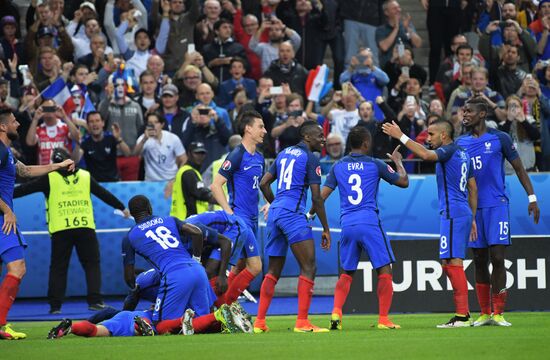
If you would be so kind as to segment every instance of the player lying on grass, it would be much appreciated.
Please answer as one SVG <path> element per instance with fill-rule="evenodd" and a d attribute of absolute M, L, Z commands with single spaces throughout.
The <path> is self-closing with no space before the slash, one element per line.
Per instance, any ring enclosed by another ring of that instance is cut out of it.
<path fill-rule="evenodd" d="M 477 188 L 471 167 L 469 154 L 462 148 L 453 142 L 454 132 L 454 127 L 449 121 L 439 120 L 432 123 L 428 128 L 428 135 L 427 142 L 433 150 L 428 149 L 405 136 L 396 123 L 386 123 L 382 125 L 384 133 L 398 139 L 411 151 L 423 160 L 436 162 L 436 174 L 439 202 L 439 211 L 441 215 L 440 226 L 439 256 L 442 262 L 442 268 L 452 284 L 454 294 L 455 314 L 448 322 L 437 326 L 439 328 L 451 328 L 471 326 L 469 310 L 467 281 L 463 266 L 463 260 L 466 256 L 467 247 L 469 240 L 474 241 L 477 237 L 476 222 L 472 221 L 477 209 Z"/>
<path fill-rule="evenodd" d="M 342 330 L 342 308 L 347 298 L 354 275 L 356 271 L 362 250 L 368 253 L 370 260 L 378 275 L 378 281 L 379 319 L 377 327 L 381 329 L 397 329 L 401 327 L 393 323 L 388 316 L 393 296 L 392 271 L 391 265 L 395 260 L 391 245 L 382 227 L 377 203 L 378 191 L 380 179 L 402 188 L 408 187 L 408 176 L 403 166 L 399 146 L 388 157 L 396 164 L 397 174 L 391 167 L 380 160 L 368 156 L 372 142 L 370 132 L 364 127 L 354 127 L 349 133 L 348 138 L 351 148 L 351 153 L 334 164 L 322 189 L 321 195 L 324 200 L 338 187 L 340 198 L 342 232 L 340 246 L 340 257 L 341 267 L 344 271 L 337 282 L 334 295 L 334 305 L 330 325 L 331 330 Z M 311 208 L 309 215 L 313 215 L 315 209 Z"/>

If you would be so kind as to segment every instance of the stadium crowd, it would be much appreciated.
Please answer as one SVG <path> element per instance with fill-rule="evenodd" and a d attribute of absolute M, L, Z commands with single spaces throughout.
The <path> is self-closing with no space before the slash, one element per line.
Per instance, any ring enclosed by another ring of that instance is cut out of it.
<path fill-rule="evenodd" d="M 462 106 L 470 97 L 483 96 L 490 105 L 489 125 L 510 134 L 528 171 L 550 170 L 550 88 L 546 85 L 550 79 L 548 31 L 550 27 L 550 2 L 485 1 L 479 9 L 465 1 L 421 1 L 427 12 L 429 39 L 420 39 L 411 16 L 402 12 L 398 1 L 261 0 L 118 0 L 75 2 L 33 0 L 23 14 L 10 0 L 3 0 L 1 10 L 0 107 L 12 109 L 19 123 L 19 141 L 12 144 L 15 156 L 29 165 L 50 163 L 52 149 L 63 147 L 99 181 L 136 180 L 171 180 L 186 159 L 186 150 L 192 141 L 204 142 L 207 154 L 200 168 L 202 172 L 227 153 L 229 138 L 236 133 L 236 119 L 241 111 L 252 108 L 261 113 L 268 131 L 261 149 L 266 158 L 274 158 L 281 149 L 299 142 L 298 127 L 308 118 L 319 122 L 329 139 L 322 155 L 323 171 L 347 152 L 346 139 L 352 126 L 365 126 L 374 138 L 373 155 L 382 158 L 398 143 L 380 130 L 382 122 L 396 120 L 404 134 L 423 143 L 429 123 L 441 118 L 453 121 L 456 134 L 462 133 Z M 323 64 L 328 45 L 332 54 L 332 89 L 320 98 L 312 95 L 307 73 Z M 415 62 L 415 49 L 430 40 L 429 71 Z M 434 166 L 408 166 L 408 170 L 431 172 Z M 402 149 L 405 159 L 415 157 L 406 148 Z"/>

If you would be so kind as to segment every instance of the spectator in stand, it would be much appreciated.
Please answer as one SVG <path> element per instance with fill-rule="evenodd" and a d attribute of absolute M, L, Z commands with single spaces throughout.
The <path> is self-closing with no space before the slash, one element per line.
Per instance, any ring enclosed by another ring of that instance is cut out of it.
<path fill-rule="evenodd" d="M 427 128 L 426 123 L 426 115 L 421 111 L 420 106 L 415 97 L 409 96 L 404 103 L 397 116 L 397 123 L 403 133 L 407 135 L 411 139 L 416 139 L 417 135 Z M 400 151 L 405 159 L 411 152 L 405 147 L 401 147 Z M 399 140 L 393 139 L 393 145 L 395 148 L 399 144 Z M 405 168 L 409 167 L 408 171 L 412 170 L 415 167 L 410 164 Z"/>
<path fill-rule="evenodd" d="M 147 11 L 141 0 L 126 0 L 120 1 L 108 0 L 105 9 L 103 16 L 103 23 L 107 35 L 113 47 L 113 51 L 117 54 L 124 54 L 125 52 L 120 47 L 121 42 L 118 38 L 119 36 L 124 39 L 125 48 L 135 51 L 137 49 L 135 40 L 137 31 L 141 29 L 148 30 Z M 119 24 L 118 29 L 115 23 L 115 15 L 117 15 Z M 159 33 L 159 37 L 164 36 Z M 161 25 L 161 34 L 162 32 L 162 23 Z M 167 12 L 166 18 L 169 16 Z M 166 24 L 167 28 L 170 25 Z M 166 37 L 169 35 L 166 33 Z"/>
<path fill-rule="evenodd" d="M 52 82 L 56 80 L 60 74 L 61 70 L 61 61 L 57 55 L 55 49 L 48 47 L 41 47 L 39 54 L 39 66 L 40 70 L 38 70 L 33 74 L 34 82 L 40 91 L 42 91 L 49 86 Z"/>
<path fill-rule="evenodd" d="M 488 87 L 488 71 L 484 68 L 477 67 L 472 70 L 471 76 L 472 78 L 472 85 L 470 89 L 466 89 L 465 92 L 458 93 L 452 105 L 452 111 L 453 123 L 458 123 L 461 119 L 458 118 L 458 110 L 462 108 L 467 100 L 471 97 L 476 96 L 482 97 L 487 103 L 489 108 L 486 120 L 488 127 L 496 128 L 498 123 L 505 120 L 507 115 L 505 109 L 504 111 L 505 103 L 504 98 L 497 92 Z"/>
<path fill-rule="evenodd" d="M 10 111 L 14 111 L 18 108 L 19 104 L 19 91 L 15 94 L 12 92 L 10 92 L 10 85 L 14 83 L 16 88 L 18 83 L 16 80 L 8 81 L 4 77 L 0 77 L 0 109 L 9 109 Z M 0 65 L 0 74 L 2 71 L 2 65 Z"/>
<path fill-rule="evenodd" d="M 145 115 L 158 109 L 160 103 L 160 99 L 157 95 L 157 88 L 158 84 L 153 73 L 149 70 L 144 70 L 146 71 L 142 72 L 139 78 L 140 82 L 140 89 L 141 93 L 134 100 L 141 106 L 142 113 Z"/>
<path fill-rule="evenodd" d="M 287 109 L 286 118 L 281 116 L 280 119 L 276 121 L 271 132 L 271 137 L 276 141 L 275 150 L 277 153 L 289 146 L 297 145 L 300 141 L 300 136 L 299 129 L 307 117 L 303 110 L 304 109 L 303 102 L 303 98 L 298 94 L 293 93 L 287 97 Z"/>
<path fill-rule="evenodd" d="M 168 84 L 163 87 L 161 94 L 161 105 L 159 108 L 161 116 L 165 119 L 164 125 L 164 130 L 167 130 L 176 135 L 181 141 L 183 138 L 183 134 L 190 116 L 187 112 L 181 109 L 178 105 L 179 96 L 178 95 L 178 90 L 176 86 L 172 84 Z"/>
<path fill-rule="evenodd" d="M 381 1 L 367 0 L 347 0 L 338 2 L 341 16 L 344 24 L 345 60 L 346 67 L 349 66 L 351 59 L 358 53 L 361 48 L 370 48 L 373 53 L 374 65 L 381 66 L 385 65 L 378 63 L 379 56 L 377 43 L 375 35 L 376 29 L 382 22 L 382 16 Z"/>
<path fill-rule="evenodd" d="M 419 78 L 415 77 L 417 75 L 413 73 L 406 77 L 406 74 L 401 74 L 398 81 L 392 90 L 391 90 L 387 100 L 388 104 L 394 112 L 398 113 L 402 109 L 407 97 L 412 96 L 415 98 L 416 102 L 419 106 L 419 116 L 425 116 L 428 112 L 429 104 L 422 99 L 422 86 L 424 85 Z"/>
<path fill-rule="evenodd" d="M 503 51 L 503 47 L 507 44 L 516 45 L 519 57 L 519 67 L 526 72 L 530 72 L 532 68 L 531 64 L 536 58 L 536 44 L 534 39 L 528 32 L 523 30 L 515 20 L 507 20 L 503 28 L 503 36 L 504 44 L 498 45 L 491 45 L 490 35 L 499 28 L 499 21 L 492 21 L 487 27 L 484 33 L 480 36 L 479 43 L 479 51 L 488 63 L 489 70 L 494 71 L 500 64 L 501 57 L 498 55 Z"/>
<path fill-rule="evenodd" d="M 279 47 L 286 37 L 288 38 L 293 47 L 294 52 L 299 50 L 301 42 L 301 37 L 297 32 L 287 27 L 278 19 L 272 16 L 269 20 L 265 19 L 262 23 L 260 27 L 250 39 L 249 48 L 259 56 L 261 60 L 261 71 L 265 72 L 273 61 L 277 60 L 279 56 Z M 262 35 L 263 37 L 268 30 L 269 37 L 269 41 L 261 42 Z"/>
<path fill-rule="evenodd" d="M 232 25 L 230 21 L 222 18 L 214 24 L 214 31 L 216 35 L 215 41 L 204 46 L 202 52 L 204 56 L 204 60 L 210 69 L 219 80 L 221 83 L 231 78 L 229 70 L 232 58 L 239 57 L 245 64 L 245 69 L 248 65 L 246 58 L 246 53 L 244 47 L 239 43 L 234 41 L 232 37 Z"/>
<path fill-rule="evenodd" d="M 446 109 L 445 116 L 446 120 L 451 120 L 455 128 L 455 135 L 459 135 L 461 133 L 462 125 L 461 121 L 459 121 L 458 117 L 452 115 L 457 113 L 458 109 L 453 107 L 457 97 L 464 97 L 468 96 L 472 86 L 472 72 L 476 67 L 473 63 L 469 62 L 462 63 L 460 68 L 458 80 L 460 83 L 460 85 L 454 89 L 449 98 Z"/>
<path fill-rule="evenodd" d="M 233 29 L 235 40 L 239 42 L 245 49 L 249 65 L 249 70 L 246 75 L 247 76 L 255 80 L 259 80 L 263 71 L 261 63 L 260 57 L 252 51 L 249 45 L 250 40 L 258 30 L 259 26 L 258 18 L 252 14 L 248 14 L 244 16 L 240 0 L 237 0 L 234 6 L 231 1 L 224 2 L 223 7 L 233 15 Z M 268 42 L 269 40 L 268 34 L 265 30 L 260 37 L 260 42 Z"/>
<path fill-rule="evenodd" d="M 14 4 L 12 0 L 1 0 L 0 3 L 1 9 L 1 13 L 0 17 L 4 17 L 9 16 L 13 17 L 16 25 L 16 36 L 21 38 L 20 19 L 20 14 L 18 6 Z M 33 19 L 29 22 L 26 22 L 28 28 L 33 22 Z"/>
<path fill-rule="evenodd" d="M 185 150 L 179 137 L 172 133 L 163 129 L 165 126 L 165 119 L 157 113 L 149 113 L 146 118 L 146 127 L 145 131 L 138 139 L 134 151 L 134 155 L 142 155 L 145 167 L 145 181 L 168 181 L 174 179 L 179 167 L 183 165 L 187 160 Z"/>
<path fill-rule="evenodd" d="M 503 35 L 506 24 L 511 21 L 518 23 L 521 29 L 527 29 L 519 23 L 518 15 L 515 3 L 513 0 L 507 0 L 502 4 L 496 1 L 490 9 L 495 10 L 488 13 L 486 8 L 484 13 L 481 14 L 479 26 L 479 33 L 485 33 L 490 35 L 491 44 L 495 46 L 499 46 L 506 42 L 506 40 Z M 497 27 L 489 32 L 487 32 L 487 27 L 497 21 Z M 488 7 L 490 2 L 486 2 Z M 500 14 L 496 13 L 500 12 Z"/>
<path fill-rule="evenodd" d="M 490 67 L 490 74 L 491 82 L 494 86 L 495 90 L 501 94 L 504 98 L 508 98 L 511 95 L 515 94 L 520 88 L 524 79 L 528 75 L 525 71 L 519 67 L 520 57 L 518 51 L 519 49 L 517 45 L 505 44 L 502 48 L 502 55 L 501 53 L 502 60 L 501 64 L 496 69 L 494 65 Z"/>
<path fill-rule="evenodd" d="M 19 137 L 19 145 L 18 150 L 21 155 L 16 157 L 21 161 L 25 160 L 24 163 L 30 165 L 37 165 L 37 146 L 30 146 L 26 144 L 26 136 L 30 128 L 35 111 L 39 108 L 39 104 L 37 100 L 39 92 L 34 85 L 30 85 L 23 88 L 19 108 L 14 111 L 15 116 L 20 125 L 17 130 Z"/>
<path fill-rule="evenodd" d="M 199 0 L 191 0 L 187 1 L 181 0 L 162 0 L 163 19 L 166 15 L 165 10 L 169 3 L 169 13 L 168 17 L 170 21 L 169 33 L 165 52 L 163 56 L 166 62 L 166 71 L 171 74 L 177 71 L 183 62 L 185 54 L 188 53 L 188 46 L 193 43 L 193 29 L 200 15 Z M 154 25 L 153 29 L 157 29 L 158 23 L 159 0 L 153 0 L 152 13 L 152 17 Z M 197 45 L 196 50 L 200 49 Z M 186 4 L 188 7 L 186 10 Z"/>
<path fill-rule="evenodd" d="M 277 8 L 277 17 L 281 19 L 282 23 L 296 31 L 301 39 L 301 45 L 296 53 L 296 59 L 307 69 L 312 69 L 323 63 L 323 59 L 319 57 L 320 54 L 319 49 L 323 46 L 319 37 L 327 21 L 321 0 L 297 0 L 294 2 L 282 2 Z"/>
<path fill-rule="evenodd" d="M 90 53 L 84 56 L 77 59 L 78 63 L 86 65 L 91 71 L 98 73 L 102 67 L 104 67 L 108 59 L 108 57 L 106 53 L 107 49 L 107 45 L 106 40 L 103 34 L 94 34 L 90 39 Z"/>
<path fill-rule="evenodd" d="M 362 101 L 358 107 L 359 113 L 359 120 L 356 125 L 364 127 L 368 130 L 371 135 L 373 139 L 379 134 L 378 127 L 379 124 L 374 117 L 374 104 L 370 101 Z M 349 139 L 346 139 L 345 152 L 343 153 L 348 154 L 351 149 Z"/>
<path fill-rule="evenodd" d="M 154 75 L 158 85 L 157 88 L 157 92 L 160 92 L 162 86 L 170 82 L 171 80 L 169 76 L 165 73 L 164 68 L 165 64 L 163 58 L 160 56 L 155 54 L 150 56 L 147 62 L 147 70 L 150 70 Z"/>
<path fill-rule="evenodd" d="M 275 157 L 274 145 L 274 141 L 270 134 L 276 119 L 269 110 L 273 102 L 272 100 L 273 96 L 271 93 L 273 85 L 273 81 L 271 78 L 261 77 L 258 82 L 256 99 L 254 103 L 254 109 L 262 115 L 262 116 L 267 133 L 264 137 L 264 142 L 262 146 L 263 153 L 265 158 Z M 290 94 L 290 89 L 287 90 Z"/>
<path fill-rule="evenodd" d="M 351 82 L 365 100 L 374 101 L 376 97 L 382 95 L 383 89 L 389 82 L 389 77 L 385 72 L 375 65 L 373 53 L 370 49 L 361 49 L 357 55 L 352 56 L 348 69 L 341 74 L 340 79 L 340 83 Z M 381 110 L 377 107 L 375 107 L 375 118 L 381 120 L 383 117 Z"/>
<path fill-rule="evenodd" d="M 523 165 L 527 171 L 536 171 L 535 142 L 540 143 L 541 133 L 537 127 L 535 118 L 530 113 L 526 114 L 524 113 L 522 101 L 517 95 L 512 95 L 506 99 L 506 106 L 507 116 L 506 121 L 499 124 L 499 130 L 503 131 L 509 134 L 520 157 Z M 514 172 L 512 167 L 507 161 L 505 164 L 505 170 L 508 175 Z M 547 117 L 550 114 L 548 104 L 544 104 L 544 109 L 547 113 Z"/>
<path fill-rule="evenodd" d="M 185 129 L 183 137 L 184 139 L 183 143 L 187 148 L 193 142 L 203 142 L 208 153 L 204 162 L 202 163 L 200 171 L 203 172 L 213 161 L 217 159 L 223 154 L 227 152 L 227 147 L 228 141 L 232 133 L 230 128 L 228 128 L 223 120 L 219 118 L 218 113 L 212 108 L 199 104 L 192 109 L 191 114 L 191 120 Z"/>
<path fill-rule="evenodd" d="M 246 92 L 244 88 L 240 88 L 233 92 L 233 98 L 232 103 L 234 107 L 228 111 L 232 126 L 233 130 L 238 128 L 238 122 L 239 116 L 245 107 L 253 109 L 252 102 L 247 96 Z"/>
<path fill-rule="evenodd" d="M 331 132 L 340 135 L 342 139 L 347 140 L 349 132 L 357 124 L 360 119 L 360 117 L 357 105 L 360 100 L 363 100 L 360 93 L 349 83 L 342 83 L 342 97 L 343 109 L 334 109 L 329 111 L 328 116 L 331 126 Z"/>
<path fill-rule="evenodd" d="M 77 128 L 65 112 L 62 107 L 58 105 L 51 98 L 43 101 L 41 106 L 37 110 L 34 115 L 26 136 L 26 145 L 31 146 L 38 145 L 38 165 L 45 165 L 51 163 L 51 159 L 52 151 L 57 148 L 61 148 L 72 149 L 71 140 L 79 141 L 79 133 Z M 43 121 L 39 124 L 39 120 Z"/>
<path fill-rule="evenodd" d="M 459 32 L 461 19 L 460 14 L 467 4 L 460 0 L 421 0 L 421 4 L 427 12 L 427 20 L 426 20 L 428 31 L 430 48 L 429 59 L 429 73 L 430 85 L 435 82 L 437 73 L 440 66 L 442 49 L 447 57 L 452 56 L 455 51 L 452 46 L 455 37 Z"/>
<path fill-rule="evenodd" d="M 53 49 L 63 62 L 71 61 L 73 58 L 73 54 L 74 48 L 70 38 L 66 31 L 62 27 L 58 30 L 54 27 L 49 26 L 45 27 L 38 27 L 38 21 L 32 25 L 26 35 L 24 42 L 26 57 L 29 62 L 29 70 L 36 76 L 39 68 L 38 61 L 40 58 L 41 50 L 46 47 Z M 58 36 L 60 40 L 60 44 L 56 49 L 54 41 L 56 36 Z"/>
<path fill-rule="evenodd" d="M 322 23 L 322 27 L 317 37 L 321 45 L 315 48 L 317 59 L 320 64 L 324 63 L 326 48 L 328 46 L 330 47 L 332 56 L 334 74 L 333 77 L 334 88 L 340 89 L 340 85 L 339 78 L 344 69 L 345 55 L 345 46 L 343 34 L 343 26 L 339 11 L 339 1 L 335 0 L 322 0 L 322 6 L 323 18 L 325 19 Z"/>
<path fill-rule="evenodd" d="M 528 30 L 532 22 L 535 21 L 538 10 L 537 4 L 530 0 L 521 0 L 519 4 L 517 19 L 523 29 Z"/>
<path fill-rule="evenodd" d="M 433 114 L 439 116 L 440 119 L 445 119 L 445 110 L 443 104 L 440 99 L 435 98 L 437 99 L 432 99 L 429 104 L 428 113 L 429 114 Z M 429 125 L 429 120 L 428 123 Z"/>
<path fill-rule="evenodd" d="M 228 114 L 227 110 L 219 106 L 213 101 L 214 97 L 214 93 L 210 85 L 204 83 L 197 86 L 196 97 L 197 101 L 196 104 L 212 109 L 217 113 L 217 118 L 223 122 L 228 129 L 232 132 L 231 122 Z"/>
<path fill-rule="evenodd" d="M 550 66 L 546 65 L 544 61 L 539 60 L 536 64 L 534 70 L 540 83 L 541 92 L 545 97 L 550 99 Z"/>
<path fill-rule="evenodd" d="M 129 26 L 129 20 L 124 20 L 116 30 L 116 41 L 118 45 L 119 51 L 122 55 L 129 69 L 133 69 L 136 77 L 140 76 L 142 72 L 146 70 L 147 65 L 147 61 L 151 55 L 155 53 L 159 55 L 163 55 L 165 51 L 169 32 L 169 28 L 168 11 L 163 17 L 155 44 L 155 48 L 151 51 L 150 49 L 152 41 L 146 29 L 141 28 L 134 32 L 134 39 L 133 43 L 135 50 L 132 50 L 124 36 L 126 31 Z M 132 19 L 131 15 L 127 15 L 129 19 Z"/>
<path fill-rule="evenodd" d="M 88 134 L 83 139 L 80 145 L 80 150 L 77 157 L 77 163 L 82 156 L 85 161 L 87 169 L 96 180 L 100 182 L 116 182 L 120 179 L 117 167 L 117 152 L 119 151 L 126 156 L 131 155 L 131 150 L 122 138 L 120 127 L 115 122 L 111 127 L 112 132 L 105 130 L 105 123 L 99 112 L 93 111 L 87 114 L 86 118 Z"/>
<path fill-rule="evenodd" d="M 400 44 L 407 45 L 414 48 L 419 48 L 422 43 L 422 38 L 417 34 L 409 14 L 402 17 L 400 5 L 396 0 L 386 0 L 383 4 L 383 10 L 387 21 L 376 29 L 376 44 L 378 45 L 379 57 L 379 63 L 384 64 L 391 59 L 393 52 L 393 47 Z"/>
<path fill-rule="evenodd" d="M 79 9 L 74 13 L 74 17 L 67 26 L 67 31 L 71 38 L 71 39 L 78 38 L 86 40 L 87 36 L 85 33 L 85 28 L 84 24 L 91 18 L 98 19 L 98 15 L 95 6 L 92 2 L 86 1 L 81 3 Z"/>
<path fill-rule="evenodd" d="M 107 128 L 111 128 L 116 122 L 121 130 L 121 135 L 123 140 L 130 148 L 133 152 L 136 145 L 138 136 L 143 130 L 144 125 L 141 107 L 138 103 L 130 99 L 127 95 L 127 86 L 126 82 L 122 77 L 114 76 L 112 82 L 114 88 L 111 95 L 102 100 L 99 105 L 99 111 L 106 124 Z M 138 180 L 138 173 L 140 160 L 138 156 L 126 156 L 119 150 L 117 160 L 117 166 L 121 179 L 125 181 L 133 181 Z"/>
<path fill-rule="evenodd" d="M 244 60 L 238 57 L 234 57 L 231 61 L 229 70 L 231 78 L 221 83 L 218 92 L 217 103 L 218 105 L 227 109 L 233 109 L 235 105 L 232 100 L 235 93 L 241 89 L 245 90 L 248 99 L 254 100 L 256 96 L 256 83 L 254 80 L 244 77 L 246 69 Z"/>
<path fill-rule="evenodd" d="M 94 35 L 102 34 L 100 26 L 98 20 L 94 18 L 88 18 L 84 23 L 85 33 L 85 37 L 72 37 L 71 39 L 74 46 L 74 58 L 77 59 L 89 54 L 91 51 L 91 40 Z M 106 46 L 105 54 L 113 53 L 113 50 L 110 46 Z"/>
<path fill-rule="evenodd" d="M 391 89 L 394 87 L 400 76 L 402 74 L 417 78 L 424 85 L 428 75 L 422 66 L 418 65 L 414 62 L 414 53 L 410 47 L 406 46 L 404 49 L 402 56 L 400 56 L 397 47 L 394 47 L 392 58 L 390 62 L 386 63 L 383 70 L 388 75 L 389 79 L 388 88 Z"/>
<path fill-rule="evenodd" d="M 216 35 L 214 27 L 215 23 L 221 19 L 220 16 L 222 12 L 221 3 L 217 0 L 206 0 L 203 6 L 204 18 L 196 23 L 194 30 L 194 38 L 196 49 L 197 51 L 202 52 L 203 48 L 207 44 L 213 43 L 216 37 Z"/>
<path fill-rule="evenodd" d="M 518 93 L 521 99 L 525 115 L 527 119 L 540 133 L 541 137 L 534 142 L 535 148 L 535 158 L 538 171 L 550 171 L 550 100 L 542 94 L 539 84 L 533 77 L 528 75 L 525 79 Z"/>
<path fill-rule="evenodd" d="M 174 82 L 181 92 L 180 96 L 181 106 L 188 107 L 192 105 L 195 99 L 195 93 L 197 86 L 204 82 L 210 85 L 214 89 L 218 89 L 219 81 L 216 77 L 206 65 L 203 56 L 198 52 L 196 51 L 185 55 L 185 60 L 176 73 L 174 80 Z"/>
<path fill-rule="evenodd" d="M 27 63 L 25 51 L 23 42 L 17 37 L 18 24 L 13 16 L 8 15 L 3 17 L 0 21 L 1 32 L 2 31 L 0 40 L 2 55 L 0 57 L 3 61 L 6 68 L 8 65 L 8 59 L 13 59 L 15 54 L 20 64 L 25 64 Z"/>
<path fill-rule="evenodd" d="M 336 161 L 342 158 L 344 154 L 344 140 L 340 134 L 334 133 L 330 133 L 326 138 L 325 148 L 326 152 L 325 156 L 320 158 L 321 173 L 324 175 L 329 173 L 330 170 Z"/>
<path fill-rule="evenodd" d="M 305 94 L 305 85 L 308 75 L 307 70 L 295 60 L 295 53 L 292 45 L 289 41 L 285 41 L 279 45 L 279 59 L 272 62 L 268 69 L 263 75 L 272 79 L 275 86 L 280 86 L 285 83 L 289 85 L 291 91 L 299 94 L 303 97 Z"/>

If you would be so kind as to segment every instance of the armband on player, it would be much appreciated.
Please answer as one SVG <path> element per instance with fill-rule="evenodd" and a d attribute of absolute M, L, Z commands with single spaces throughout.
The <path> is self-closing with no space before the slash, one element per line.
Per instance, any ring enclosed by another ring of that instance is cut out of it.
<path fill-rule="evenodd" d="M 308 221 L 311 221 L 315 219 L 316 215 L 316 213 L 312 214 L 308 212 L 306 212 L 306 217 Z"/>
<path fill-rule="evenodd" d="M 535 194 L 530 195 L 528 197 L 529 203 L 532 203 L 537 202 L 537 198 Z"/>

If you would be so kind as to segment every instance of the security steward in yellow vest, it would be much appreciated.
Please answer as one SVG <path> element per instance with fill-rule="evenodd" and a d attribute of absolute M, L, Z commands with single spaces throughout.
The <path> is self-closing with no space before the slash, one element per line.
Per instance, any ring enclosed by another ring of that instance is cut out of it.
<path fill-rule="evenodd" d="M 192 215 L 199 214 L 208 211 L 208 203 L 216 204 L 216 202 L 212 195 L 211 191 L 204 185 L 200 171 L 201 166 L 205 159 L 207 151 L 203 142 L 192 142 L 187 148 L 187 154 L 188 160 L 177 172 L 173 186 L 172 193 L 172 199 L 170 215 L 182 220 Z"/>
<path fill-rule="evenodd" d="M 68 268 L 73 248 L 76 247 L 77 255 L 86 275 L 87 291 L 87 299 L 90 310 L 100 310 L 105 308 L 100 291 L 101 287 L 101 279 L 99 246 L 96 234 L 91 194 L 95 195 L 104 202 L 116 209 L 122 210 L 127 217 L 129 213 L 125 208 L 122 202 L 97 182 L 88 171 L 77 168 L 73 174 L 63 170 L 55 171 L 30 182 L 25 183 L 15 188 L 14 193 L 14 198 L 20 197 L 37 192 L 43 192 L 46 198 L 46 205 L 48 228 L 52 242 L 48 291 L 48 298 L 51 314 L 60 313 L 66 290 Z M 57 148 L 52 153 L 52 161 L 57 164 L 71 157 L 65 149 Z"/>

